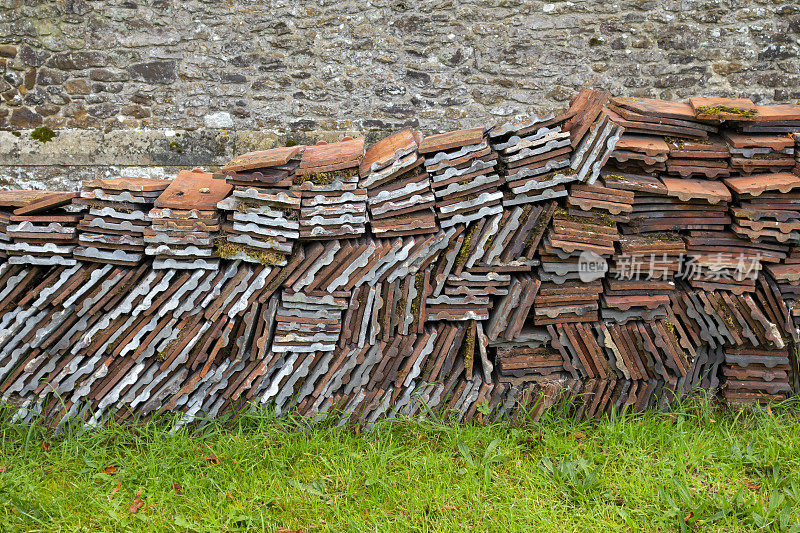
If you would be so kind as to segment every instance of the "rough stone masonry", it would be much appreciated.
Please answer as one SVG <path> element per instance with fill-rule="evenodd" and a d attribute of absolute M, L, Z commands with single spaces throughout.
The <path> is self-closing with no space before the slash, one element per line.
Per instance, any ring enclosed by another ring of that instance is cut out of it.
<path fill-rule="evenodd" d="M 0 0 L 0 187 L 73 188 L 80 179 L 116 176 L 124 166 L 128 175 L 173 176 L 177 167 L 218 166 L 237 153 L 295 142 L 340 139 L 343 133 L 366 134 L 369 142 L 407 125 L 429 133 L 504 121 L 514 117 L 562 107 L 578 87 L 589 86 L 608 89 L 617 95 L 683 99 L 689 95 L 751 97 L 757 103 L 795 103 L 800 96 L 798 50 L 800 7 L 796 3 L 767 1 L 631 0 L 614 3 L 594 1 L 371 1 L 307 2 L 267 1 L 40 1 Z"/>

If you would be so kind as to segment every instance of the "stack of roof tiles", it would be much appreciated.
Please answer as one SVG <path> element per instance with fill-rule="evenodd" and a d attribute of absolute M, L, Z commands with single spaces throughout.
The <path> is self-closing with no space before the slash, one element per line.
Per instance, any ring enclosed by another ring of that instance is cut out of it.
<path fill-rule="evenodd" d="M 293 250 L 294 244 L 299 237 L 300 193 L 292 189 L 295 173 L 299 165 L 303 146 L 292 146 L 245 154 L 229 162 L 215 177 L 223 179 L 234 188 L 232 195 L 218 202 L 217 207 L 226 214 L 222 228 L 223 237 L 218 248 L 222 257 L 256 263 L 267 262 L 277 265 L 285 265 Z"/>
<path fill-rule="evenodd" d="M 735 403 L 747 403 L 766 399 L 775 400 L 785 400 L 792 391 L 792 363 L 787 349 L 776 350 L 772 349 L 759 349 L 748 347 L 749 348 L 725 349 L 725 359 L 724 376 L 726 383 L 724 394 L 727 401 Z"/>
<path fill-rule="evenodd" d="M 213 253 L 214 242 L 220 230 L 222 218 L 216 204 L 231 193 L 232 186 L 224 181 L 213 179 L 213 175 L 198 169 L 191 171 L 181 171 L 159 196 L 149 214 L 152 225 L 152 231 L 146 231 L 145 240 L 148 244 L 145 253 L 154 257 L 153 268 L 160 269 L 215 269 L 220 265 Z"/>
<path fill-rule="evenodd" d="M 299 222 L 299 231 L 301 239 L 330 239 L 356 237 L 365 234 L 367 221 L 367 195 L 365 190 L 358 187 L 358 170 L 365 152 L 364 138 L 356 139 L 347 138 L 341 142 L 331 144 L 323 143 L 308 147 L 304 151 L 294 178 L 294 189 L 301 195 L 301 206 Z"/>
<path fill-rule="evenodd" d="M 359 168 L 360 176 L 359 186 L 367 191 L 367 202 L 369 209 L 371 230 L 374 235 L 387 238 L 437 232 L 438 227 L 433 208 L 435 200 L 431 186 L 430 176 L 423 165 L 426 160 L 418 153 L 418 146 L 422 136 L 420 132 L 413 132 L 407 129 L 376 142 L 367 150 Z M 469 172 L 454 171 L 454 175 L 464 175 Z"/>
<path fill-rule="evenodd" d="M 85 181 L 80 192 L 80 197 L 73 202 L 83 207 L 86 214 L 79 224 L 79 246 L 73 252 L 75 257 L 84 261 L 122 265 L 136 265 L 143 259 L 146 247 L 145 240 L 145 232 L 150 231 L 150 212 L 156 200 L 171 182 L 164 180 L 125 178 L 113 178 Z"/>
<path fill-rule="evenodd" d="M 181 423 L 258 404 L 313 417 L 336 415 L 341 424 L 439 412 L 463 420 L 537 415 L 558 404 L 580 418 L 652 408 L 667 409 L 672 402 L 702 388 L 735 404 L 785 399 L 797 386 L 795 344 L 800 341 L 800 172 L 797 157 L 800 107 L 759 106 L 745 99 L 692 99 L 686 103 L 611 97 L 607 92 L 582 90 L 563 113 L 427 136 L 407 129 L 366 146 L 364 139 L 271 149 L 239 156 L 214 174 L 183 171 L 172 181 L 119 178 L 86 182 L 80 193 L 0 192 L 0 398 L 16 403 L 20 420 L 43 414 L 57 423 L 79 418 L 90 425 L 170 411 L 182 412 Z"/>
<path fill-rule="evenodd" d="M 4 207 L 15 208 L 4 217 L 4 240 L 0 243 L 0 247 L 7 258 L 8 264 L 39 265 L 43 266 L 54 265 L 74 265 L 73 251 L 77 242 L 76 226 L 81 217 L 79 212 L 80 208 L 71 203 L 77 194 L 56 192 L 34 195 L 22 193 L 7 195 Z"/>
<path fill-rule="evenodd" d="M 420 143 L 419 153 L 425 156 L 425 170 L 429 174 L 436 198 L 436 211 L 442 227 L 450 227 L 501 213 L 503 193 L 499 190 L 504 180 L 496 173 L 497 155 L 490 146 L 482 127 L 475 128 L 434 135 L 426 138 Z"/>

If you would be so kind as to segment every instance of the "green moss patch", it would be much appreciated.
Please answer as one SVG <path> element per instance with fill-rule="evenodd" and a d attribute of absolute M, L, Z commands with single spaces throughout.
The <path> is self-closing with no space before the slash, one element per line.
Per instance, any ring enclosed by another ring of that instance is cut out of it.
<path fill-rule="evenodd" d="M 223 259 L 231 259 L 241 253 L 245 254 L 254 259 L 264 266 L 274 266 L 284 260 L 285 256 L 273 251 L 261 250 L 235 243 L 232 243 L 226 240 L 218 240 L 217 245 L 216 252 L 218 256 Z"/>
<path fill-rule="evenodd" d="M 57 133 L 51 129 L 46 127 L 40 127 L 31 131 L 30 135 L 32 139 L 36 140 L 42 143 L 46 143 L 53 140 L 57 135 Z"/>
<path fill-rule="evenodd" d="M 338 180 L 345 180 L 351 178 L 356 174 L 357 170 L 355 167 L 347 169 L 336 171 L 320 173 L 309 173 L 295 176 L 293 180 L 294 185 L 301 185 L 304 183 L 309 182 L 316 185 L 326 185 L 331 184 Z"/>
<path fill-rule="evenodd" d="M 695 110 L 698 115 L 718 116 L 723 115 L 736 115 L 744 117 L 752 117 L 757 115 L 757 110 L 725 106 L 719 105 L 721 106 L 700 106 Z"/>

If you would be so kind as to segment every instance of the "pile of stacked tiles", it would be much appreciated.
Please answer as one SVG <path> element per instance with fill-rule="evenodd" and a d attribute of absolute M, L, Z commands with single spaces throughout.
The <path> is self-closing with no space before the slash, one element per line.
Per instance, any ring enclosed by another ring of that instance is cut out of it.
<path fill-rule="evenodd" d="M 366 152 L 359 169 L 360 175 L 359 187 L 366 189 L 370 218 L 370 229 L 375 236 L 387 238 L 430 233 L 434 233 L 439 229 L 433 208 L 435 201 L 431 186 L 430 176 L 422 166 L 425 160 L 418 152 L 418 146 L 422 136 L 420 132 L 415 132 L 405 129 L 373 144 Z M 467 169 L 455 171 L 452 176 L 456 182 L 468 173 L 472 172 Z"/>
<path fill-rule="evenodd" d="M 736 404 L 780 400 L 797 388 L 795 349 L 800 339 L 800 171 L 794 132 L 800 131 L 800 107 L 758 106 L 746 100 L 692 99 L 688 103 L 612 98 L 604 91 L 582 90 L 563 112 L 502 124 L 430 135 L 405 130 L 366 146 L 363 139 L 270 149 L 239 156 L 216 173 L 182 171 L 172 182 L 119 178 L 88 182 L 76 193 L 0 193 L 0 392 L 1 399 L 16 403 L 20 420 L 42 415 L 58 424 L 77 418 L 91 425 L 168 411 L 182 412 L 181 423 L 261 404 L 311 417 L 336 416 L 339 423 L 373 424 L 382 419 L 435 413 L 459 420 L 535 417 L 556 406 L 579 418 L 669 406 L 700 388 Z"/>
<path fill-rule="evenodd" d="M 4 221 L 4 239 L 0 243 L 0 247 L 10 265 L 74 265 L 76 262 L 72 255 L 77 243 L 77 232 L 76 227 L 81 218 L 80 207 L 73 205 L 72 201 L 78 195 L 74 193 L 52 192 L 43 194 L 18 194 L 17 198 L 11 197 L 5 206 L 14 208 Z"/>
<path fill-rule="evenodd" d="M 786 135 L 767 135 L 747 134 L 735 132 L 725 132 L 725 138 L 729 146 L 732 168 L 742 174 L 749 174 L 761 172 L 772 172 L 791 171 L 795 164 L 795 144 L 794 139 Z"/>
<path fill-rule="evenodd" d="M 608 104 L 609 92 L 584 89 L 572 101 L 568 110 L 557 115 L 551 114 L 516 123 L 498 126 L 489 130 L 488 134 L 493 148 L 500 155 L 500 172 L 507 184 L 504 207 L 541 201 L 568 196 L 565 184 L 575 182 L 595 183 L 601 169 L 612 154 L 614 146 L 621 136 L 623 128 L 610 120 Z"/>
<path fill-rule="evenodd" d="M 358 187 L 358 170 L 365 151 L 364 139 L 347 138 L 341 142 L 330 144 L 322 143 L 306 148 L 295 173 L 293 190 L 299 192 L 301 199 L 301 209 L 299 223 L 300 239 L 330 239 L 356 237 L 365 233 L 367 224 L 366 191 Z"/>
<path fill-rule="evenodd" d="M 627 127 L 604 173 L 607 180 L 636 191 L 629 225 L 620 226 L 624 234 L 645 236 L 653 232 L 668 231 L 683 242 L 686 251 L 681 262 L 668 261 L 680 269 L 675 291 L 669 292 L 672 326 L 680 325 L 698 354 L 710 364 L 724 366 L 725 396 L 730 402 L 751 402 L 775 397 L 749 385 L 750 391 L 735 391 L 741 380 L 727 379 L 729 365 L 725 354 L 731 350 L 774 350 L 782 354 L 788 341 L 797 339 L 798 333 L 791 316 L 792 299 L 781 297 L 781 286 L 772 271 L 781 277 L 790 254 L 791 224 L 779 226 L 778 219 L 792 221 L 792 183 L 797 177 L 782 171 L 795 169 L 794 148 L 789 132 L 800 126 L 800 114 L 795 106 L 757 106 L 747 99 L 691 98 L 688 103 L 612 98 L 609 104 L 617 122 Z"/>
<path fill-rule="evenodd" d="M 503 181 L 494 169 L 497 162 L 497 155 L 492 149 L 482 127 L 434 135 L 426 138 L 420 143 L 419 153 L 425 156 L 425 170 L 429 174 L 436 198 L 435 207 L 442 228 L 471 222 L 478 219 L 501 213 L 503 208 L 501 202 L 504 195 L 499 189 Z"/>
<path fill-rule="evenodd" d="M 686 251 L 685 242 L 676 232 L 658 232 L 645 235 L 625 235 L 621 237 L 609 271 L 609 276 L 604 279 L 603 306 L 603 318 L 612 318 L 620 322 L 638 318 L 648 320 L 665 317 L 672 293 L 676 286 L 675 278 L 680 269 L 682 259 Z"/>
<path fill-rule="evenodd" d="M 236 158 L 224 166 L 214 177 L 223 179 L 233 187 L 233 195 L 218 202 L 217 208 L 227 213 L 222 228 L 223 237 L 218 244 L 219 257 L 269 265 L 284 266 L 292 252 L 294 244 L 299 237 L 300 194 L 291 188 L 304 146 L 292 146 L 250 153 Z"/>
<path fill-rule="evenodd" d="M 767 350 L 748 347 L 747 348 L 725 349 L 725 359 L 724 376 L 727 381 L 724 396 L 729 403 L 747 403 L 764 400 L 785 400 L 792 391 L 792 363 L 787 349 L 777 350 L 773 349 Z"/>
<path fill-rule="evenodd" d="M 731 172 L 728 147 L 723 140 L 717 137 L 715 138 L 699 140 L 671 137 L 665 141 L 669 147 L 669 153 L 666 167 L 669 174 L 680 178 L 719 179 L 729 176 Z"/>
<path fill-rule="evenodd" d="M 141 178 L 113 178 L 84 181 L 79 198 L 73 202 L 86 210 L 86 214 L 79 224 L 79 245 L 74 251 L 74 256 L 82 261 L 133 266 L 142 261 L 146 249 L 145 232 L 150 231 L 150 212 L 156 200 L 168 185 L 170 181 Z"/>
<path fill-rule="evenodd" d="M 58 193 L 54 191 L 33 191 L 12 190 L 8 191 L 0 191 L 0 246 L 0 258 L 4 259 L 6 258 L 4 246 L 12 241 L 7 234 L 7 229 L 9 225 L 14 226 L 18 225 L 11 222 L 11 218 L 14 214 L 15 209 L 24 207 L 33 202 Z M 29 224 L 25 224 L 21 229 L 28 227 L 33 227 Z M 74 237 L 74 231 L 69 234 Z M 57 236 L 54 240 L 60 240 Z"/>
<path fill-rule="evenodd" d="M 213 179 L 213 175 L 198 169 L 190 171 L 181 171 L 158 197 L 148 215 L 152 223 L 152 230 L 145 230 L 146 254 L 154 257 L 153 269 L 199 269 L 214 270 L 219 267 L 219 261 L 213 255 L 214 243 L 220 230 L 222 217 L 217 209 L 217 203 L 229 195 L 232 189 L 231 185 L 221 180 Z"/>
<path fill-rule="evenodd" d="M 358 185 L 360 167 L 365 154 L 364 139 L 346 138 L 338 143 L 322 143 L 305 148 L 293 177 L 292 193 L 300 198 L 299 239 L 315 241 L 329 241 L 325 247 L 317 243 L 307 247 L 288 267 L 298 266 L 308 270 L 290 278 L 275 301 L 273 351 L 281 354 L 281 360 L 295 366 L 314 363 L 326 365 L 341 335 L 343 311 L 347 308 L 350 292 L 335 291 L 340 270 L 349 266 L 345 261 L 355 249 L 360 249 L 364 242 L 355 238 L 365 234 L 367 222 L 367 192 Z M 337 253 L 344 250 L 345 254 L 339 254 L 340 262 L 333 261 Z"/>
<path fill-rule="evenodd" d="M 736 194 L 737 204 L 731 208 L 734 219 L 732 227 L 733 232 L 740 236 L 753 241 L 795 245 L 800 243 L 800 176 L 789 173 L 775 173 L 738 177 L 725 180 L 726 185 Z"/>

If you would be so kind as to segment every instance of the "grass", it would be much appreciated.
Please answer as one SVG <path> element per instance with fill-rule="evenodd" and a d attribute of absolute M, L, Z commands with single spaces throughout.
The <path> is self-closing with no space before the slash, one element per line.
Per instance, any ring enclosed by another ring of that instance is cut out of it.
<path fill-rule="evenodd" d="M 81 434 L 72 429 L 57 438 L 40 425 L 11 425 L 5 412 L 0 423 L 0 531 L 276 531 L 282 529 L 312 531 L 663 531 L 797 531 L 800 518 L 800 409 L 797 404 L 735 412 L 698 402 L 667 414 L 655 413 L 583 423 L 547 416 L 539 422 L 460 427 L 437 421 L 381 423 L 370 432 L 337 428 L 326 422 L 311 425 L 293 418 L 276 420 L 261 412 L 170 432 L 165 420 L 134 426 L 109 426 Z"/>

